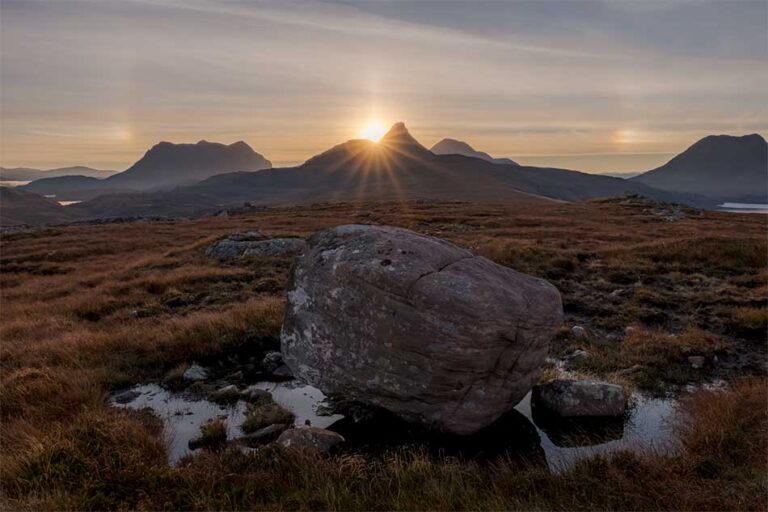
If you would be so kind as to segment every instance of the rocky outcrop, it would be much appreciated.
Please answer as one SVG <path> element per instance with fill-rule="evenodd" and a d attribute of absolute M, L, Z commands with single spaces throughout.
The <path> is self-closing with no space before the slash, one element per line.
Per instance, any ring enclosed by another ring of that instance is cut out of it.
<path fill-rule="evenodd" d="M 311 238 L 304 254 L 297 261 L 288 290 L 288 300 L 281 337 L 282 355 L 294 375 L 326 392 L 387 409 L 405 419 L 456 434 L 471 434 L 488 425 L 519 402 L 537 380 L 551 336 L 562 321 L 561 296 L 551 284 L 504 267 L 443 240 L 392 227 L 349 225 L 322 231 Z"/>
<path fill-rule="evenodd" d="M 307 426 L 301 426 L 284 431 L 277 439 L 277 443 L 287 447 L 312 451 L 323 454 L 327 454 L 340 444 L 344 442 L 344 437 L 335 432 L 315 427 Z"/>
<path fill-rule="evenodd" d="M 206 256 L 220 260 L 233 260 L 245 257 L 286 256 L 297 254 L 302 251 L 306 245 L 305 240 L 298 238 L 277 238 L 264 240 L 243 238 L 243 235 L 235 235 L 235 237 L 230 237 L 213 243 L 206 251 Z"/>
<path fill-rule="evenodd" d="M 243 255 L 245 257 L 285 256 L 295 255 L 303 251 L 306 246 L 306 242 L 302 239 L 298 238 L 275 238 L 254 243 L 246 249 Z"/>
<path fill-rule="evenodd" d="M 593 380 L 580 380 L 556 379 L 545 384 L 534 386 L 532 396 L 532 406 L 543 409 L 563 417 L 621 416 L 626 408 L 627 399 L 622 386 Z"/>

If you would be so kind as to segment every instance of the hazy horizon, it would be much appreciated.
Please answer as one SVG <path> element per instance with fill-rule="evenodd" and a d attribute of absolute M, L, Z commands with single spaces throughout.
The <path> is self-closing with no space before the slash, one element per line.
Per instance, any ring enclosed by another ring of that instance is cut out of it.
<path fill-rule="evenodd" d="M 278 167 L 301 162 L 334 145 L 364 135 L 370 128 L 404 121 L 415 137 L 427 147 L 445 137 L 463 140 L 479 150 L 530 165 L 561 167 L 601 173 L 637 172 L 657 167 L 707 134 L 768 134 L 767 2 L 470 2 L 267 2 L 191 0 L 70 1 L 66 2 L 0 0 L 0 119 L 0 166 L 48 168 L 76 165 L 125 170 L 158 141 L 193 142 L 202 139 L 226 143 L 244 140 Z"/>

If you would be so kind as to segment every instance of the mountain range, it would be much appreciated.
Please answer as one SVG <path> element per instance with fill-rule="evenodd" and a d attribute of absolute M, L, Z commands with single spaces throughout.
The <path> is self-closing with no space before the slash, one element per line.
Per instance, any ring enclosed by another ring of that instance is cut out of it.
<path fill-rule="evenodd" d="M 201 141 L 195 145 L 162 143 L 155 146 L 128 170 L 102 180 L 85 177 L 63 177 L 36 181 L 21 189 L 69 199 L 66 192 L 83 194 L 85 200 L 66 209 L 79 218 L 146 215 L 189 216 L 208 214 L 246 202 L 261 205 L 283 205 L 341 201 L 457 200 L 503 202 L 574 201 L 634 193 L 653 199 L 714 208 L 723 196 L 709 194 L 714 190 L 743 194 L 744 188 L 713 187 L 696 189 L 697 193 L 673 183 L 651 186 L 658 175 L 696 173 L 695 166 L 706 167 L 707 180 L 730 182 L 732 177 L 754 184 L 751 188 L 758 198 L 767 167 L 758 165 L 759 148 L 766 143 L 760 136 L 732 137 L 723 145 L 721 136 L 704 138 L 665 166 L 629 180 L 563 169 L 534 167 L 502 162 L 459 141 L 445 139 L 434 146 L 441 155 L 426 148 L 411 135 L 403 123 L 397 123 L 377 142 L 355 139 L 339 144 L 295 167 L 254 170 L 270 163 L 242 141 L 228 146 Z M 720 158 L 709 148 L 713 146 L 730 150 L 729 158 Z M 220 174 L 219 169 L 237 170 Z"/>
<path fill-rule="evenodd" d="M 117 173 L 119 171 L 107 170 L 102 170 L 81 166 L 72 166 L 45 170 L 30 168 L 4 168 L 0 167 L 0 180 L 5 181 L 32 181 L 47 178 L 52 178 L 64 176 L 83 176 L 95 178 L 105 178 Z"/>
<path fill-rule="evenodd" d="M 465 142 L 449 138 L 444 138 L 430 148 L 431 152 L 437 155 L 456 154 L 482 159 L 492 163 L 514 165 L 519 165 L 509 158 L 495 158 L 484 152 L 475 150 L 472 146 Z"/>
<path fill-rule="evenodd" d="M 338 145 L 314 157 L 297 167 L 262 170 L 256 173 L 239 172 L 216 175 L 191 186 L 153 193 L 135 195 L 130 199 L 113 195 L 100 196 L 72 207 L 90 216 L 174 215 L 189 215 L 191 206 L 199 205 L 195 214 L 209 213 L 223 206 L 240 204 L 244 201 L 265 205 L 284 205 L 319 202 L 348 201 L 455 200 L 486 201 L 526 201 L 532 203 L 557 200 L 570 201 L 634 193 L 665 200 L 674 200 L 683 197 L 691 204 L 701 199 L 657 190 L 642 184 L 621 179 L 567 170 L 492 163 L 483 159 L 454 154 L 436 155 L 419 143 L 409 132 L 403 123 L 397 123 L 377 142 L 355 139 Z"/>
<path fill-rule="evenodd" d="M 167 142 L 160 142 L 147 151 L 143 157 L 125 171 L 100 179 L 85 175 L 62 176 L 38 180 L 22 187 L 23 190 L 45 195 L 55 195 L 58 199 L 75 200 L 83 200 L 107 193 L 160 190 L 193 184 L 216 174 L 235 171 L 255 171 L 272 167 L 271 162 L 255 151 L 242 140 L 229 145 L 214 143 L 202 140 L 195 144 L 175 144 Z"/>

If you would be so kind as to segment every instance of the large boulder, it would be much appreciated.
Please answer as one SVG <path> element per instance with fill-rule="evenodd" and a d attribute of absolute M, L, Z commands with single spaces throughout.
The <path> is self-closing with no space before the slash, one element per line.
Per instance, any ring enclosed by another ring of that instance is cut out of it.
<path fill-rule="evenodd" d="M 578 417 L 621 416 L 625 412 L 627 401 L 625 393 L 621 386 L 605 382 L 589 380 L 556 379 L 541 385 L 534 386 L 532 397 L 532 406 L 536 408 L 542 408 L 563 417 L 569 418 Z"/>
<path fill-rule="evenodd" d="M 357 225 L 346 225 L 319 232 L 309 240 L 307 249 L 297 261 L 292 274 L 281 338 L 283 358 L 294 374 L 323 391 L 390 410 L 405 419 L 455 434 L 469 434 L 484 428 L 516 405 L 537 381 L 551 337 L 563 320 L 560 293 L 548 282 L 516 272 L 445 241 L 398 228 Z"/>

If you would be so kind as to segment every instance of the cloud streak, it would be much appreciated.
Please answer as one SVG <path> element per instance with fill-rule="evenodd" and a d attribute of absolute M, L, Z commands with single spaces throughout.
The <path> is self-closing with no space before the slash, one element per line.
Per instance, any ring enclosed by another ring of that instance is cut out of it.
<path fill-rule="evenodd" d="M 2 31 L 1 164 L 51 166 L 78 163 L 117 168 L 126 167 L 156 141 L 245 140 L 274 161 L 300 161 L 354 135 L 373 117 L 384 123 L 404 120 L 426 145 L 446 136 L 470 139 L 476 147 L 506 156 L 600 153 L 666 153 L 678 151 L 709 132 L 765 131 L 768 108 L 766 50 L 755 43 L 766 37 L 754 20 L 767 15 L 765 2 L 656 3 L 652 8 L 621 2 L 367 2 L 363 3 L 218 1 L 196 0 L 69 1 L 65 2 L 0 0 Z M 642 138 L 616 137 L 618 131 L 642 133 Z"/>

